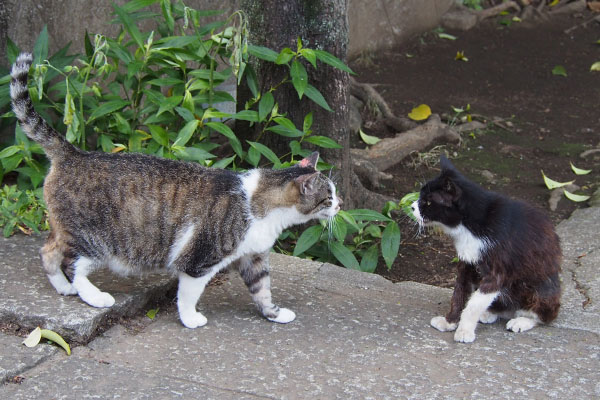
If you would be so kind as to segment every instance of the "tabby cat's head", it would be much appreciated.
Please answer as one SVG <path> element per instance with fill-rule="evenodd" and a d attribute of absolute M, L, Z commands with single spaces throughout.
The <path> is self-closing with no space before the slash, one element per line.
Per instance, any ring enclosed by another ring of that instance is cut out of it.
<path fill-rule="evenodd" d="M 252 194 L 251 199 L 251 206 L 253 214 L 262 217 L 272 210 L 278 208 L 290 208 L 297 211 L 301 220 L 307 221 L 314 218 L 331 218 L 339 211 L 343 200 L 337 196 L 335 186 L 331 180 L 316 170 L 319 153 L 315 152 L 292 167 L 278 170 L 257 170 L 261 173 L 250 172 L 256 174 L 255 183 L 250 180 L 245 184 Z"/>

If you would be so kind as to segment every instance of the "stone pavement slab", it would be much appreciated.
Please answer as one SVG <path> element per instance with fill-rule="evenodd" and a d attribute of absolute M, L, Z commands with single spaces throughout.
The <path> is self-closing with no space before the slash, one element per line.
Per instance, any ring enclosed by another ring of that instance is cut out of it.
<path fill-rule="evenodd" d="M 598 312 L 598 227 L 600 223 L 600 208 L 580 210 L 558 227 L 565 253 L 563 307 L 556 323 L 517 334 L 505 330 L 503 319 L 491 325 L 479 324 L 476 342 L 469 344 L 455 343 L 451 332 L 439 332 L 428 325 L 431 317 L 444 314 L 449 306 L 451 290 L 410 282 L 394 284 L 378 276 L 276 254 L 271 255 L 273 296 L 276 303 L 297 312 L 297 319 L 286 325 L 271 323 L 260 316 L 239 276 L 233 272 L 219 284 L 207 288 L 197 307 L 209 318 L 206 326 L 193 330 L 181 326 L 174 303 L 162 305 L 156 318 L 140 331 L 117 325 L 103 332 L 85 346 L 76 347 L 69 358 L 61 349 L 44 345 L 25 350 L 19 338 L 10 338 L 0 349 L 0 365 L 8 379 L 14 371 L 25 378 L 22 383 L 0 385 L 0 398 L 30 399 L 45 398 L 77 399 L 84 398 L 168 399 L 172 398 L 225 399 L 267 398 L 282 399 L 366 399 L 409 398 L 413 399 L 551 398 L 600 399 L 600 320 Z M 1 267 L 18 266 L 22 259 L 35 266 L 24 275 L 10 275 L 23 281 L 22 290 L 10 292 L 16 303 L 28 287 L 46 295 L 77 304 L 74 312 L 85 316 L 87 306 L 74 297 L 67 298 L 57 295 L 40 272 L 38 259 L 34 260 L 27 246 L 2 249 Z M 24 366 L 11 369 L 12 359 Z M 0 248 L 16 243 L 9 240 L 0 244 Z M 23 308 L 25 314 L 32 312 L 33 307 Z"/>
<path fill-rule="evenodd" d="M 175 286 L 176 282 L 171 276 L 154 274 L 143 278 L 122 278 L 109 273 L 100 273 L 91 275 L 90 280 L 100 288 L 112 294 L 116 301 L 112 308 L 93 308 L 86 304 L 77 296 L 60 296 L 49 282 L 42 268 L 39 251 L 45 240 L 45 236 L 20 236 L 0 239 L 0 294 L 0 321 L 10 321 L 30 330 L 38 326 L 54 330 L 70 341 L 85 343 L 98 333 L 98 329 L 110 318 L 114 318 L 135 313 L 144 307 L 150 301 L 159 298 L 170 288 Z"/>
<path fill-rule="evenodd" d="M 278 303 L 297 312 L 298 318 L 288 326 L 271 323 L 258 314 L 241 280 L 233 273 L 222 285 L 208 287 L 198 306 L 210 321 L 205 327 L 191 330 L 181 326 L 174 305 L 158 312 L 157 318 L 140 334 L 132 334 L 119 324 L 83 347 L 76 348 L 71 359 L 61 352 L 50 360 L 28 371 L 22 384 L 5 386 L 7 398 L 27 399 L 47 394 L 66 399 L 77 398 L 84 393 L 91 397 L 112 398 L 114 394 L 127 398 L 179 398 L 219 399 L 224 398 L 328 399 L 445 398 L 565 398 L 590 399 L 600 395 L 598 366 L 600 361 L 600 341 L 598 335 L 585 331 L 543 326 L 519 335 L 506 331 L 502 322 L 479 327 L 477 341 L 469 345 L 454 342 L 452 333 L 438 332 L 429 326 L 429 319 L 448 308 L 449 291 L 423 285 L 407 288 L 398 284 L 389 290 L 381 290 L 383 285 L 367 282 L 360 291 L 331 291 L 318 287 L 332 272 L 318 266 L 310 273 L 306 269 L 301 280 L 290 272 L 284 258 L 278 255 L 273 276 L 274 295 Z M 347 271 L 346 282 L 361 286 L 365 274 Z M 439 301 L 423 302 L 414 296 L 422 292 Z M 74 385 L 72 392 L 65 388 Z"/>

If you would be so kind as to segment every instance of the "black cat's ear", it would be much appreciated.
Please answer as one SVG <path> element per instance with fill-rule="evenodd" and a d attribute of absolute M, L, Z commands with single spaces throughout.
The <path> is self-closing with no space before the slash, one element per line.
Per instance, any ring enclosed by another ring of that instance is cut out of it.
<path fill-rule="evenodd" d="M 452 177 L 448 175 L 444 176 L 442 188 L 443 192 L 451 196 L 452 199 L 455 200 L 459 198 L 461 196 L 462 192 L 461 188 L 457 184 L 452 178 Z"/>
<path fill-rule="evenodd" d="M 301 194 L 304 195 L 309 194 L 313 192 L 315 187 L 315 181 L 320 172 L 313 172 L 315 173 L 305 174 L 295 178 L 295 182 Z"/>
<path fill-rule="evenodd" d="M 316 170 L 316 166 L 318 161 L 319 156 L 319 152 L 313 152 L 313 153 L 296 164 L 300 167 L 307 168 L 312 168 Z"/>
<path fill-rule="evenodd" d="M 453 165 L 450 161 L 445 155 L 441 155 L 440 160 L 441 171 L 454 171 L 455 169 Z"/>

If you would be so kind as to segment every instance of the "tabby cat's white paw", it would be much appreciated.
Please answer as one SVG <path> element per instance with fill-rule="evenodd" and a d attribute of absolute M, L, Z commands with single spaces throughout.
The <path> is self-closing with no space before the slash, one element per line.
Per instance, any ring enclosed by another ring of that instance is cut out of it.
<path fill-rule="evenodd" d="M 199 312 L 191 312 L 193 313 L 180 314 L 180 318 L 184 326 L 188 328 L 192 329 L 203 326 L 207 324 L 207 319 L 204 315 Z"/>
<path fill-rule="evenodd" d="M 455 323 L 449 323 L 444 316 L 438 316 L 433 318 L 432 318 L 430 322 L 431 326 L 438 330 L 443 332 L 448 331 L 453 331 L 457 328 L 457 324 Z"/>
<path fill-rule="evenodd" d="M 499 317 L 495 314 L 488 311 L 484 311 L 479 318 L 479 322 L 483 323 L 488 324 L 494 323 L 498 318 Z"/>
<path fill-rule="evenodd" d="M 95 307 L 99 308 L 103 308 L 110 307 L 114 305 L 115 301 L 114 297 L 108 293 L 99 291 L 90 293 L 82 293 L 80 290 L 79 294 L 80 298 L 89 305 Z"/>
<path fill-rule="evenodd" d="M 472 343 L 475 339 L 476 335 L 474 330 L 466 329 L 459 326 L 454 335 L 454 340 L 458 342 L 467 343 Z"/>
<path fill-rule="evenodd" d="M 505 328 L 514 332 L 524 332 L 531 329 L 536 326 L 536 321 L 529 318 L 523 317 L 518 317 L 508 321 Z"/>
<path fill-rule="evenodd" d="M 275 318 L 268 318 L 270 321 L 279 323 L 284 324 L 291 322 L 296 318 L 296 314 L 292 311 L 288 309 L 284 308 L 280 308 L 278 316 Z"/>

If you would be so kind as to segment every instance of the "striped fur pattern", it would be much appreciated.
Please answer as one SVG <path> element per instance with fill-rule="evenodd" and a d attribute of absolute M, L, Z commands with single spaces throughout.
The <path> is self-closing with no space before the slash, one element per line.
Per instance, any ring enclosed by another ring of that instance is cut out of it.
<path fill-rule="evenodd" d="M 119 275 L 138 275 L 144 272 L 166 270 L 179 277 L 178 308 L 182 323 L 190 329 L 204 325 L 207 319 L 195 309 L 207 282 L 220 270 L 230 265 L 236 266 L 262 314 L 269 320 L 284 323 L 292 321 L 296 316 L 292 311 L 274 306 L 271 297 L 268 254 L 276 239 L 285 228 L 317 218 L 332 218 L 340 208 L 341 202 L 331 181 L 315 169 L 319 153 L 314 153 L 293 167 L 280 170 L 257 169 L 242 173 L 202 167 L 198 164 L 171 160 L 140 154 L 113 154 L 81 151 L 70 144 L 46 123 L 34 109 L 28 91 L 28 72 L 32 61 L 31 54 L 21 54 L 13 66 L 11 86 L 12 105 L 20 124 L 28 136 L 42 145 L 52 164 L 44 184 L 44 194 L 49 212 L 51 232 L 41 251 L 42 263 L 52 285 L 63 295 L 78 294 L 83 301 L 94 307 L 108 307 L 114 305 L 114 297 L 93 285 L 86 276 L 93 271 L 106 266 Z"/>
<path fill-rule="evenodd" d="M 453 239 L 459 258 L 457 279 L 452 297 L 450 311 L 444 316 L 433 317 L 431 325 L 441 331 L 455 331 L 454 339 L 459 342 L 474 342 L 477 323 L 494 323 L 498 317 L 509 318 L 505 328 L 514 332 L 521 332 L 531 329 L 539 323 L 549 323 L 556 318 L 560 305 L 560 277 L 561 249 L 558 237 L 549 218 L 529 204 L 513 200 L 482 188 L 469 180 L 456 170 L 449 160 L 443 157 L 441 161 L 442 172 L 439 176 L 425 184 L 421 190 L 420 197 L 413 205 L 414 214 L 421 225 L 438 226 Z"/>

